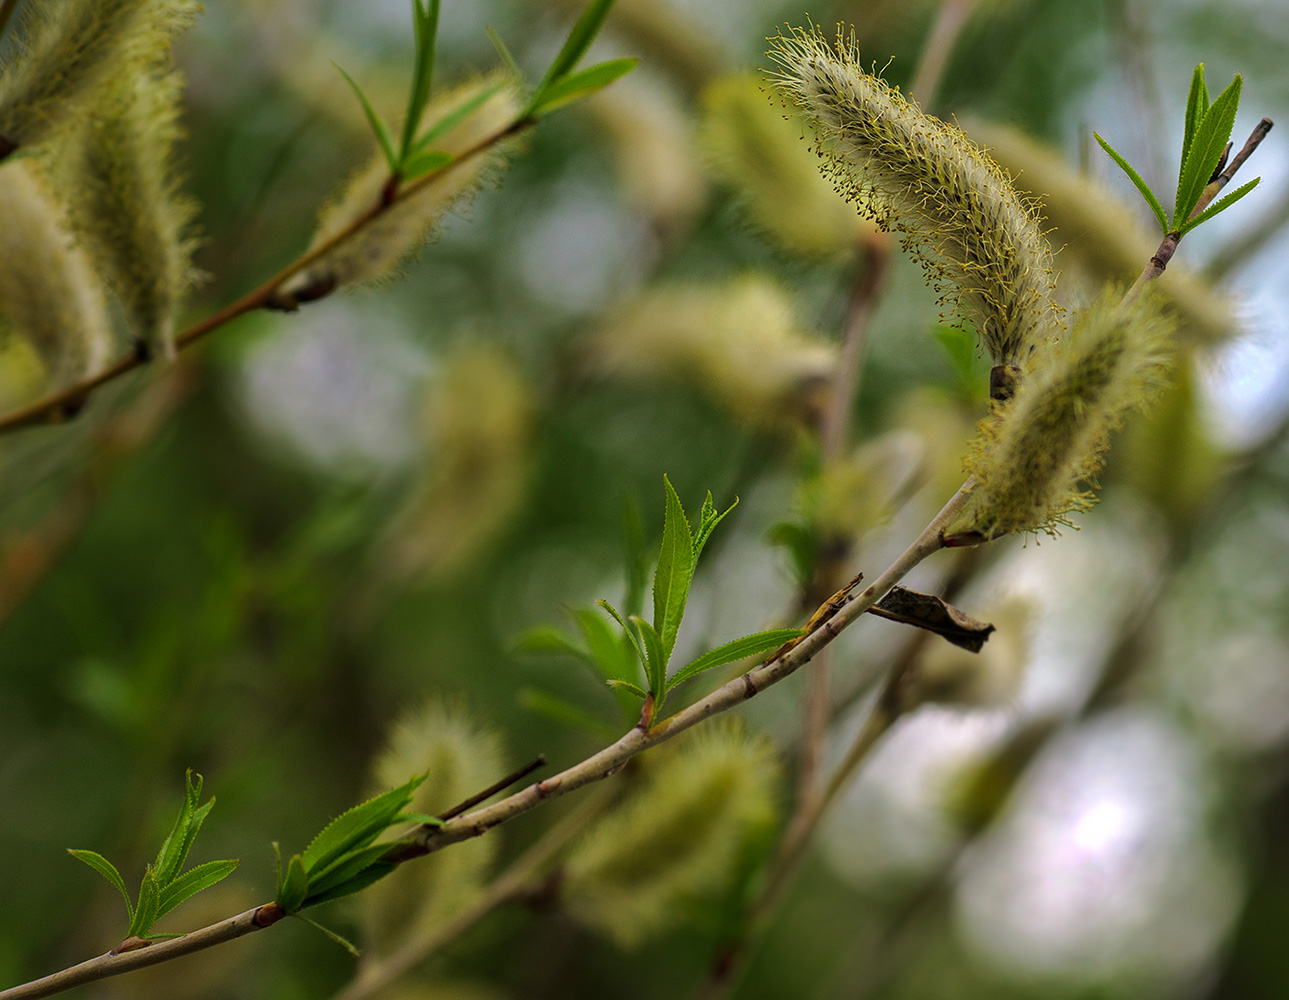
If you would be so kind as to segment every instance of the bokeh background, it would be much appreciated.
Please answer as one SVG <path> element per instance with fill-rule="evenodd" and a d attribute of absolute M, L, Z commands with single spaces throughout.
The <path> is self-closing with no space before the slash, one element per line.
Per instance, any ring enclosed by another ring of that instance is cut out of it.
<path fill-rule="evenodd" d="M 619 0 L 595 53 L 640 55 L 639 70 L 593 100 L 547 120 L 396 284 L 230 325 L 177 363 L 101 393 L 78 421 L 0 439 L 0 983 L 15 983 L 107 949 L 124 931 L 119 898 L 63 848 L 99 849 L 135 882 L 171 821 L 188 766 L 219 799 L 193 858 L 242 857 L 232 879 L 173 913 L 168 928 L 191 928 L 272 897 L 272 840 L 289 852 L 418 754 L 444 807 L 540 752 L 565 767 L 623 726 L 620 704 L 571 658 L 517 653 L 522 632 L 627 589 L 638 538 L 655 550 L 666 473 L 687 505 L 740 498 L 697 578 L 682 651 L 798 619 L 802 537 L 844 543 L 847 567 L 877 573 L 950 494 L 983 399 L 983 364 L 944 326 L 919 270 L 897 250 L 873 319 L 853 417 L 853 452 L 821 467 L 815 435 L 848 299 L 877 238 L 813 178 L 798 135 L 752 81 L 777 24 L 853 22 L 865 56 L 905 86 L 946 6 L 966 16 L 929 106 L 990 145 L 1025 190 L 1046 196 L 1064 297 L 1077 304 L 1106 281 L 1129 282 L 1154 250 L 1145 208 L 1090 137 L 1094 128 L 1170 192 L 1190 69 L 1203 60 L 1214 91 L 1244 73 L 1237 145 L 1261 115 L 1283 120 L 1289 107 L 1289 9 L 1279 0 L 978 0 L 831 0 L 806 9 L 780 0 Z M 889 734 L 846 792 L 733 988 L 738 997 L 1280 998 L 1289 995 L 1289 335 L 1289 174 L 1286 135 L 1274 130 L 1244 171 L 1263 185 L 1239 206 L 1186 239 L 1165 281 L 1183 348 L 1176 387 L 1117 441 L 1099 506 L 1059 539 L 1014 539 L 922 566 L 914 585 L 955 587 L 955 603 L 1001 629 L 975 660 L 928 643 L 919 653 L 936 690 Z M 194 320 L 283 266 L 307 243 L 318 207 L 369 151 L 372 139 L 332 60 L 393 108 L 406 85 L 411 21 L 405 1 L 243 0 L 212 5 L 180 45 L 189 87 L 185 162 L 204 233 Z M 616 830 L 568 855 L 379 995 L 433 998 L 689 995 L 706 983 L 776 831 L 791 812 L 806 677 L 800 674 L 743 710 L 756 782 L 735 789 L 739 830 L 691 871 L 654 857 L 623 893 L 630 852 L 685 852 Z M 119 997 L 328 997 L 350 982 L 354 959 L 295 921 L 204 955 L 84 991 Z M 371 904 L 331 907 L 317 917 L 379 952 L 383 935 L 427 934 L 478 901 L 497 872 L 581 807 L 570 797 L 434 859 Z M 537 76 L 577 12 L 572 0 L 444 0 L 439 81 L 468 78 L 496 66 L 489 26 Z M 827 754 L 839 756 L 866 710 L 865 694 L 910 641 L 900 625 L 868 620 L 837 642 Z M 621 780 L 659 798 L 631 813 L 647 829 L 681 787 L 683 744 Z M 653 916 L 628 909 L 667 883 Z"/>

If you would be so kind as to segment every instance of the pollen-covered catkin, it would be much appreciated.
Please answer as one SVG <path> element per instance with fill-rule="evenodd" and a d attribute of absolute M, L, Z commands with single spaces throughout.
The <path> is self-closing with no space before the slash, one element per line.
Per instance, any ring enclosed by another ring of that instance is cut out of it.
<path fill-rule="evenodd" d="M 987 539 L 1022 531 L 1056 533 L 1060 525 L 1071 525 L 1068 514 L 1090 508 L 1096 499 L 1085 487 L 1101 468 L 1111 432 L 1119 427 L 1126 412 L 1142 405 L 1162 386 L 1169 363 L 1173 323 L 1161 315 L 1153 298 L 1139 299 L 1128 306 L 1121 305 L 1113 289 L 1074 318 L 1068 335 L 1045 352 L 1043 365 L 1026 373 L 1013 400 L 995 406 L 994 412 L 982 422 L 964 466 L 976 484 L 962 512 L 945 534 L 975 533 Z"/>
<path fill-rule="evenodd" d="M 1051 257 L 1036 207 L 1022 200 L 1000 168 L 957 128 L 925 114 L 877 76 L 863 69 L 854 39 L 840 35 L 830 45 L 818 29 L 797 29 L 775 39 L 769 56 L 779 65 L 773 82 L 786 97 L 801 107 L 818 132 L 822 168 L 840 192 L 883 228 L 905 233 L 904 246 L 919 260 L 955 317 L 973 324 L 995 364 L 1018 365 L 1061 324 Z"/>
<path fill-rule="evenodd" d="M 173 357 L 175 316 L 184 296 L 193 283 L 191 227 L 196 205 L 181 194 L 173 163 L 173 150 L 180 133 L 178 122 L 181 82 L 177 73 L 121 73 L 97 100 L 94 118 L 73 136 L 64 174 L 71 217 L 94 262 L 123 305 L 136 337 L 151 353 Z"/>
<path fill-rule="evenodd" d="M 444 216 L 474 194 L 485 180 L 505 162 L 504 153 L 495 147 L 445 167 L 411 194 L 399 199 L 380 215 L 337 244 L 281 289 L 288 297 L 310 289 L 353 286 L 392 278 L 401 262 L 416 252 L 433 234 Z M 512 83 L 488 76 L 439 95 L 427 108 L 423 121 L 432 122 L 467 104 L 486 90 L 496 91 L 476 109 L 432 145 L 433 149 L 460 156 L 513 123 L 520 110 L 519 96 Z M 379 152 L 368 165 L 349 180 L 335 199 L 322 210 L 311 247 L 318 247 L 339 236 L 358 219 L 378 205 L 389 177 L 389 165 Z"/>
<path fill-rule="evenodd" d="M 42 360 L 50 387 L 65 384 L 101 367 L 111 352 L 111 334 L 103 296 L 95 273 L 83 253 L 62 226 L 59 211 L 29 169 L 31 161 L 17 161 L 0 167 L 0 278 L 0 317 L 10 336 L 22 337 L 33 347 Z"/>
<path fill-rule="evenodd" d="M 90 109 L 97 86 L 124 64 L 150 63 L 157 53 L 165 53 L 173 37 L 191 24 L 201 6 L 191 0 L 62 0 L 56 3 L 26 3 L 14 46 L 0 70 L 0 145 L 5 151 L 35 145 L 50 137 L 57 129 Z"/>

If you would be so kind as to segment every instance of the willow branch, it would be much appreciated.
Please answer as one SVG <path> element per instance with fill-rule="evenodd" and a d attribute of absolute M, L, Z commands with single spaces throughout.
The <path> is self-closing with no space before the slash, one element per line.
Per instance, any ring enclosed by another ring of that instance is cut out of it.
<path fill-rule="evenodd" d="M 447 164 L 397 188 L 389 198 L 383 198 L 333 236 L 314 247 L 251 291 L 180 333 L 175 340 L 176 350 L 186 349 L 229 322 L 246 314 L 273 305 L 282 286 L 289 280 L 359 233 L 394 207 L 496 145 L 525 131 L 536 123 L 534 118 L 521 118 L 482 140 Z M 0 417 L 0 435 L 35 424 L 63 420 L 76 413 L 94 390 L 147 363 L 147 357 L 131 350 L 98 372 Z"/>
<path fill-rule="evenodd" d="M 925 108 L 930 108 L 933 104 L 949 58 L 966 23 L 977 4 L 978 0 L 944 0 L 939 7 L 935 21 L 924 45 L 919 63 L 909 88 L 909 95 Z"/>
<path fill-rule="evenodd" d="M 1273 126 L 1271 119 L 1263 118 L 1255 128 L 1239 153 L 1233 158 L 1222 173 L 1206 186 L 1198 203 L 1188 218 L 1194 218 L 1208 207 L 1248 158 L 1257 148 Z M 1125 303 L 1130 302 L 1137 297 L 1147 284 L 1163 274 L 1172 258 L 1182 237 L 1178 231 L 1172 231 L 1165 236 L 1152 258 L 1125 297 Z"/>

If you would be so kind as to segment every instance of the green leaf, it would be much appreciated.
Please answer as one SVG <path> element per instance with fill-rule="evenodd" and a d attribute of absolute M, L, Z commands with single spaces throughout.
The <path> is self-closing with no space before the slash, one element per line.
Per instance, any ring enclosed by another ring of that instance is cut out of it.
<path fill-rule="evenodd" d="M 655 628 L 646 620 L 637 616 L 632 619 L 641 632 L 647 656 L 646 669 L 649 693 L 655 695 L 655 711 L 659 710 L 666 692 L 666 670 L 668 658 L 660 636 Z"/>
<path fill-rule="evenodd" d="M 805 631 L 798 629 L 777 629 L 752 634 L 726 643 L 699 657 L 673 675 L 668 683 L 668 690 L 707 670 L 729 663 L 776 649 L 785 643 L 803 635 Z"/>
<path fill-rule="evenodd" d="M 594 657 L 584 649 L 580 648 L 564 631 L 548 626 L 538 626 L 525 631 L 516 641 L 513 648 L 516 653 L 529 654 L 556 654 L 569 655 L 588 662 L 595 663 Z"/>
<path fill-rule="evenodd" d="M 693 558 L 695 567 L 706 544 L 714 530 L 724 518 L 738 506 L 739 501 L 737 497 L 727 510 L 718 514 L 714 505 L 711 493 L 708 491 L 700 512 L 699 525 L 695 534 Z"/>
<path fill-rule="evenodd" d="M 643 700 L 648 696 L 646 691 L 637 685 L 629 682 L 616 680 L 611 680 L 607 682 L 610 687 L 619 690 L 625 691 Z"/>
<path fill-rule="evenodd" d="M 389 826 L 396 822 L 396 817 L 411 801 L 415 790 L 425 779 L 425 775 L 420 775 L 401 785 L 348 810 L 328 824 L 313 840 L 305 850 L 302 860 L 307 873 L 324 870 L 336 859 L 356 849 L 366 846 Z"/>
<path fill-rule="evenodd" d="M 514 81 L 518 82 L 523 80 L 523 72 L 504 42 L 494 29 L 490 26 L 485 28 L 485 34 L 492 44 L 508 73 Z"/>
<path fill-rule="evenodd" d="M 397 868 L 395 864 L 384 862 L 375 862 L 353 877 L 322 892 L 316 894 L 311 892 L 301 904 L 301 908 L 315 906 L 359 892 L 383 878 Z"/>
<path fill-rule="evenodd" d="M 87 865 L 116 887 L 124 899 L 127 907 L 129 921 L 132 923 L 134 910 L 133 903 L 128 893 L 122 877 L 114 865 L 103 856 L 94 851 L 78 849 L 68 849 L 69 854 Z"/>
<path fill-rule="evenodd" d="M 1238 73 L 1230 85 L 1213 101 L 1195 132 L 1190 150 L 1182 165 L 1172 224 L 1174 230 L 1185 224 L 1199 200 L 1213 173 L 1230 138 L 1238 108 L 1242 79 Z"/>
<path fill-rule="evenodd" d="M 202 776 L 198 774 L 194 784 L 192 770 L 188 769 L 185 774 L 185 796 L 178 815 L 169 834 L 163 842 L 154 863 L 159 885 L 168 884 L 181 869 L 192 841 L 188 834 L 196 813 L 203 781 Z"/>
<path fill-rule="evenodd" d="M 420 0 L 413 0 L 413 9 L 416 47 L 416 59 L 402 135 L 399 162 L 406 167 L 420 120 L 430 97 L 435 56 L 440 6 L 440 0 L 427 0 L 427 6 L 423 7 Z"/>
<path fill-rule="evenodd" d="M 522 689 L 518 696 L 521 705 L 530 711 L 556 724 L 587 733 L 597 738 L 611 738 L 617 735 L 616 731 L 604 721 L 588 711 L 563 698 L 543 690 L 529 687 Z"/>
<path fill-rule="evenodd" d="M 150 865 L 145 872 L 141 884 L 138 901 L 126 936 L 143 936 L 148 932 L 157 919 L 160 892 L 154 869 Z"/>
<path fill-rule="evenodd" d="M 1134 168 L 1098 134 L 1093 132 L 1095 139 L 1120 167 L 1134 184 L 1147 202 L 1161 227 L 1161 231 L 1166 234 L 1168 230 L 1168 223 L 1163 209 L 1159 199 Z"/>
<path fill-rule="evenodd" d="M 299 909 L 308 894 L 309 880 L 302 857 L 298 854 L 291 857 L 287 867 L 286 876 L 279 889 L 275 900 L 286 913 L 293 913 Z"/>
<path fill-rule="evenodd" d="M 637 655 L 641 667 L 647 671 L 647 658 L 635 631 L 617 610 L 606 600 L 600 599 L 595 603 L 610 614 L 621 627 L 629 639 Z M 633 621 L 638 616 L 632 616 Z"/>
<path fill-rule="evenodd" d="M 400 166 L 399 158 L 395 150 L 392 137 L 387 127 L 356 82 L 341 66 L 332 63 L 349 84 L 357 97 L 386 158 L 391 174 L 398 174 Z"/>
<path fill-rule="evenodd" d="M 694 563 L 694 547 L 687 516 L 677 494 L 668 478 L 664 476 L 666 507 L 661 551 L 653 582 L 654 624 L 664 651 L 664 662 L 670 657 L 685 610 Z"/>
<path fill-rule="evenodd" d="M 639 60 L 631 57 L 606 61 L 551 83 L 546 88 L 539 102 L 535 103 L 528 114 L 537 117 L 544 116 L 568 104 L 601 90 L 635 68 Z"/>
<path fill-rule="evenodd" d="M 196 866 L 164 886 L 161 890 L 157 913 L 158 919 L 192 896 L 220 882 L 238 868 L 239 860 L 228 859 L 205 862 Z"/>
<path fill-rule="evenodd" d="M 380 860 L 396 843 L 391 841 L 375 843 L 340 856 L 323 868 L 310 872 L 308 898 L 304 905 L 310 905 L 309 900 L 349 881 Z"/>
<path fill-rule="evenodd" d="M 1184 163 L 1190 151 L 1194 136 L 1209 106 L 1209 95 L 1204 76 L 1204 63 L 1200 62 L 1194 69 L 1187 102 L 1184 137 L 1181 160 Z"/>
<path fill-rule="evenodd" d="M 402 174 L 404 180 L 411 181 L 430 173 L 444 168 L 452 163 L 455 158 L 451 153 L 439 150 L 430 150 L 413 155 L 403 163 Z"/>
<path fill-rule="evenodd" d="M 530 116 L 543 101 L 548 87 L 566 76 L 577 64 L 595 39 L 612 5 L 615 0 L 592 0 L 572 29 L 564 44 L 538 85 L 524 117 Z"/>
<path fill-rule="evenodd" d="M 434 143 L 474 113 L 502 89 L 502 84 L 496 84 L 478 92 L 444 115 L 432 125 L 417 139 L 412 152 L 417 153 Z"/>
<path fill-rule="evenodd" d="M 1180 233 L 1184 234 L 1228 208 L 1247 194 L 1257 186 L 1262 178 L 1258 177 L 1248 182 L 1226 196 L 1216 201 L 1198 215 L 1191 219 L 1181 228 Z"/>
<path fill-rule="evenodd" d="M 635 667 L 629 647 L 623 645 L 621 637 L 603 617 L 590 608 L 574 609 L 573 614 L 583 634 L 591 654 L 592 662 L 603 679 L 615 679 L 630 680 L 635 675 Z"/>
<path fill-rule="evenodd" d="M 359 949 L 345 937 L 315 921 L 299 913 L 294 913 L 293 916 L 321 933 L 326 937 L 346 950 L 355 958 L 362 957 Z"/>
<path fill-rule="evenodd" d="M 941 324 L 933 328 L 932 335 L 948 361 L 960 385 L 965 386 L 975 386 L 978 382 L 978 370 L 976 338 L 972 333 L 960 327 Z"/>

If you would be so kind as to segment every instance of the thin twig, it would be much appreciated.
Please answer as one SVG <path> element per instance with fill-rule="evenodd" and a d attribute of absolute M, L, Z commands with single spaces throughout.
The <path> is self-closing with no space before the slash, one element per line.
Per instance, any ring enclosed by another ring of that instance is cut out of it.
<path fill-rule="evenodd" d="M 275 295 L 288 280 L 306 269 L 402 202 L 457 168 L 496 145 L 523 132 L 536 123 L 534 118 L 522 118 L 483 139 L 448 164 L 400 187 L 392 200 L 375 204 L 334 235 L 316 246 L 250 292 L 180 333 L 175 340 L 176 350 L 185 349 L 232 320 L 267 306 L 274 301 Z M 137 351 L 131 351 L 96 373 L 0 417 L 0 434 L 44 422 L 56 422 L 76 413 L 94 390 L 145 364 L 146 358 Z"/>
<path fill-rule="evenodd" d="M 935 21 L 924 45 L 917 69 L 909 89 L 909 95 L 926 109 L 932 107 L 950 56 L 965 25 L 979 0 L 944 0 L 939 7 Z"/>
<path fill-rule="evenodd" d="M 1274 125 L 1270 119 L 1264 117 L 1255 128 L 1241 150 L 1229 163 L 1223 172 L 1208 184 L 1195 208 L 1188 218 L 1193 218 L 1202 213 L 1232 178 L 1245 161 L 1256 149 Z M 1128 303 L 1135 299 L 1149 282 L 1158 278 L 1163 274 L 1172 258 L 1182 237 L 1176 230 L 1167 234 L 1149 262 L 1123 300 Z"/>
<path fill-rule="evenodd" d="M 1204 275 L 1213 283 L 1219 282 L 1244 265 L 1273 239 L 1279 235 L 1289 223 L 1289 188 L 1286 188 L 1276 203 L 1263 211 L 1258 222 L 1234 236 L 1214 254 L 1212 260 L 1204 269 Z"/>
<path fill-rule="evenodd" d="M 538 756 L 535 760 L 514 771 L 497 782 L 438 815 L 438 819 L 445 821 L 455 817 L 476 806 L 511 786 L 547 764 L 547 759 L 544 754 Z"/>

